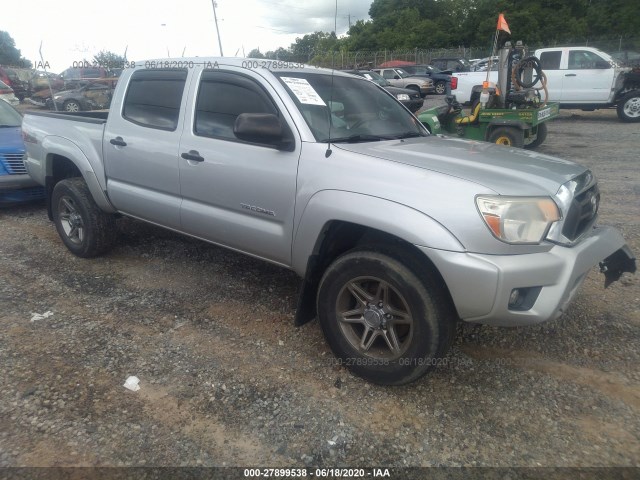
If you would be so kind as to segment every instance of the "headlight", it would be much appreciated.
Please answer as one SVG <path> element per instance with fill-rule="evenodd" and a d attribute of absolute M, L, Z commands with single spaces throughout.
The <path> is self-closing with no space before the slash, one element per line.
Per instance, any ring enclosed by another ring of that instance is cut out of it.
<path fill-rule="evenodd" d="M 407 94 L 397 94 L 396 96 L 399 101 L 409 101 L 410 99 L 409 95 Z"/>
<path fill-rule="evenodd" d="M 57 95 L 53 97 L 55 100 L 58 100 L 62 97 L 59 95 Z"/>
<path fill-rule="evenodd" d="M 492 196 L 477 196 L 476 201 L 478 209 L 486 224 L 495 237 L 507 243 L 538 243 L 544 239 L 552 223 L 558 221 L 561 217 L 559 210 L 555 202 L 549 197 L 514 197 Z"/>

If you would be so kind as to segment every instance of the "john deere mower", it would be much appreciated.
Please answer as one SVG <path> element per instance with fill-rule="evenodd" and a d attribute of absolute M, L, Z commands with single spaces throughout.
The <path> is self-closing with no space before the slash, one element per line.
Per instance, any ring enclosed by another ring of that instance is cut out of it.
<path fill-rule="evenodd" d="M 466 115 L 461 106 L 452 95 L 446 96 L 446 104 L 425 111 L 417 117 L 433 134 L 450 134 L 465 138 L 485 141 L 514 147 L 534 149 L 543 143 L 547 134 L 547 122 L 559 115 L 559 104 L 547 102 L 546 77 L 536 56 L 527 56 L 523 45 L 519 41 L 513 47 L 509 41 L 499 51 L 498 84 L 486 82 L 473 88 L 471 111 Z"/>

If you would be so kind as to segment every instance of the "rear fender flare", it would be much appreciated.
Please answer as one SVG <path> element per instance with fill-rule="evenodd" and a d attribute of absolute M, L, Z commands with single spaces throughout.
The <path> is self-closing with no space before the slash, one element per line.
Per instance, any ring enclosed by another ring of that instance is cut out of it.
<path fill-rule="evenodd" d="M 57 136 L 46 136 L 42 142 L 42 148 L 47 152 L 45 168 L 47 178 L 52 178 L 55 160 L 55 156 L 60 156 L 66 158 L 77 167 L 86 183 L 94 200 L 99 207 L 106 212 L 115 214 L 116 210 L 111 204 L 105 192 L 102 188 L 88 158 L 76 144 L 65 138 Z"/>

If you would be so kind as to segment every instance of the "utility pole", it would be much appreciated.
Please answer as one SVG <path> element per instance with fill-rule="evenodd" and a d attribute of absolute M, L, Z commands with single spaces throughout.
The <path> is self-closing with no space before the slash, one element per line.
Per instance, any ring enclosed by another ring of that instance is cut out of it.
<path fill-rule="evenodd" d="M 217 7 L 215 0 L 212 0 L 213 11 L 214 15 L 214 19 L 215 21 L 217 34 L 220 52 L 221 57 L 225 56 L 224 55 L 223 53 L 221 41 L 219 28 L 217 19 L 216 10 L 216 5 Z"/>

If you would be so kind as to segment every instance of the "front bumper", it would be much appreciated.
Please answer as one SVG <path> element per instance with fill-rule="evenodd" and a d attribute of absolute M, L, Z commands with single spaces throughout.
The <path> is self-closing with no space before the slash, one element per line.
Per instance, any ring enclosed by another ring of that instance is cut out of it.
<path fill-rule="evenodd" d="M 417 112 L 423 105 L 425 101 L 421 98 L 419 99 L 412 100 L 406 101 L 401 101 L 402 104 L 406 107 L 413 113 Z"/>
<path fill-rule="evenodd" d="M 433 83 L 431 84 L 420 86 L 420 91 L 423 96 L 427 94 L 432 93 L 435 91 L 435 87 Z"/>
<path fill-rule="evenodd" d="M 565 312 L 591 268 L 611 257 L 624 259 L 616 261 L 615 269 L 624 264 L 625 271 L 635 271 L 635 264 L 621 234 L 611 227 L 595 227 L 589 236 L 573 247 L 554 246 L 547 252 L 519 255 L 488 255 L 460 252 L 452 252 L 419 247 L 433 262 L 445 280 L 460 318 L 465 321 L 500 326 L 518 326 L 534 324 L 557 318 Z M 531 295 L 525 308 L 509 305 L 513 289 L 524 289 Z"/>

